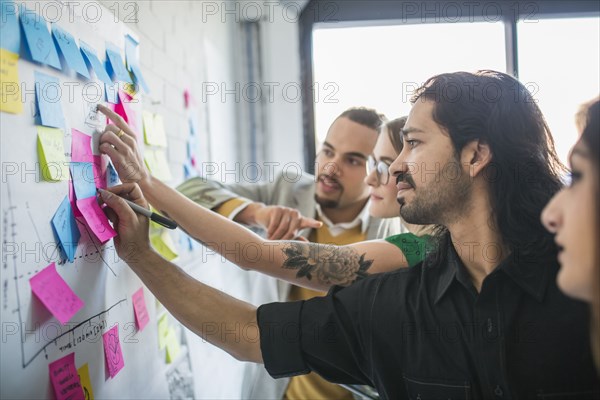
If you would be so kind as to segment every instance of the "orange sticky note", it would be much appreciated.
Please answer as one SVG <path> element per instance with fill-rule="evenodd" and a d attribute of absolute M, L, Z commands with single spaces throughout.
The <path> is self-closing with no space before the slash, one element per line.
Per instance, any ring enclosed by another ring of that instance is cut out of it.
<path fill-rule="evenodd" d="M 52 314 L 64 325 L 68 321 L 84 306 L 84 302 L 76 295 L 57 272 L 54 261 L 34 276 L 29 280 L 32 291 Z"/>

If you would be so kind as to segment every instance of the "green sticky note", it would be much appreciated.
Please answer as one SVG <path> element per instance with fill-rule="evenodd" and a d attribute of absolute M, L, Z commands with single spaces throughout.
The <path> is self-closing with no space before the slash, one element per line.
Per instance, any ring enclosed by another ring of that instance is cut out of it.
<path fill-rule="evenodd" d="M 150 236 L 151 243 L 154 249 L 166 259 L 170 261 L 178 257 L 177 249 L 170 235 L 167 231 L 163 230 L 162 232 L 156 233 Z"/>
<path fill-rule="evenodd" d="M 167 147 L 167 140 L 165 130 L 163 117 L 158 114 L 153 114 L 147 111 L 143 111 L 143 116 L 142 116 L 144 128 L 144 139 L 146 144 L 151 145 L 163 147 Z"/>
<path fill-rule="evenodd" d="M 170 327 L 167 334 L 166 339 L 166 363 L 172 363 L 177 357 L 181 351 L 180 345 L 175 330 L 171 327 Z"/>
<path fill-rule="evenodd" d="M 165 348 L 167 341 L 166 343 L 166 338 L 169 330 L 168 315 L 168 314 L 164 313 L 158 320 L 158 327 L 157 329 L 159 345 L 159 349 L 161 349 Z"/>
<path fill-rule="evenodd" d="M 68 163 L 66 163 L 63 137 L 63 133 L 60 129 L 37 126 L 38 138 L 38 155 L 42 176 L 44 180 L 52 182 L 67 180 L 69 179 L 69 172 Z"/>
<path fill-rule="evenodd" d="M 170 181 L 172 177 L 166 156 L 165 152 L 163 150 L 147 149 L 144 154 L 144 159 L 146 164 L 152 175 L 162 181 Z"/>

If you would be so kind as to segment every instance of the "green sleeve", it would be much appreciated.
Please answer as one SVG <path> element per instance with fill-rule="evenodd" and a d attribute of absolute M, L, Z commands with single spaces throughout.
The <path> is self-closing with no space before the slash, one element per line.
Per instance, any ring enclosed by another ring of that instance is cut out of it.
<path fill-rule="evenodd" d="M 409 266 L 413 266 L 424 260 L 427 253 L 426 248 L 431 245 L 429 242 L 431 238 L 427 235 L 419 237 L 411 233 L 404 233 L 402 234 L 395 235 L 385 238 L 386 241 L 398 247 L 404 254 L 408 262 Z"/>

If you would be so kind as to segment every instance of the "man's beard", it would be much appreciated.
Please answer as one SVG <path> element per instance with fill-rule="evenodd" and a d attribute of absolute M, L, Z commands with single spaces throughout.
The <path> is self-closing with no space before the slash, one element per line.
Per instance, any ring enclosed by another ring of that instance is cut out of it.
<path fill-rule="evenodd" d="M 400 216 L 408 223 L 421 225 L 432 224 L 446 225 L 455 221 L 462 216 L 470 203 L 471 189 L 471 179 L 469 175 L 463 172 L 457 160 L 451 162 L 457 163 L 459 166 L 460 175 L 456 177 L 445 177 L 443 171 L 448 170 L 442 167 L 436 174 L 435 178 L 428 184 L 417 187 L 414 183 L 412 176 L 405 176 L 404 180 L 413 186 L 414 194 L 408 205 L 403 198 L 397 199 L 401 206 L 400 211 Z M 400 175 L 398 180 L 402 180 Z"/>
<path fill-rule="evenodd" d="M 315 201 L 323 208 L 337 208 L 339 205 L 339 200 L 327 199 L 322 198 L 315 194 Z"/>

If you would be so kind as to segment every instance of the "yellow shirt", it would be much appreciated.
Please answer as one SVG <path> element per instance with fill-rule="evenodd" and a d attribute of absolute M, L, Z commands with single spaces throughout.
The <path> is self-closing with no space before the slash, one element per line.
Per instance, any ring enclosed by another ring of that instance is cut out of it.
<path fill-rule="evenodd" d="M 338 385 L 328 382 L 315 373 L 311 373 L 306 375 L 298 376 L 291 378 L 283 399 L 290 400 L 308 399 L 313 400 L 319 399 L 336 400 L 341 399 L 346 400 L 352 400 L 353 396 L 350 392 Z M 309 238 L 310 242 L 340 245 L 344 245 L 358 242 L 366 240 L 366 233 L 363 233 L 360 225 L 354 228 L 347 230 L 336 236 L 331 235 L 326 223 L 320 228 L 313 231 Z M 309 299 L 318 296 L 324 296 L 325 293 L 312 290 L 296 286 L 292 286 L 290 291 L 289 298 L 290 301 Z"/>

